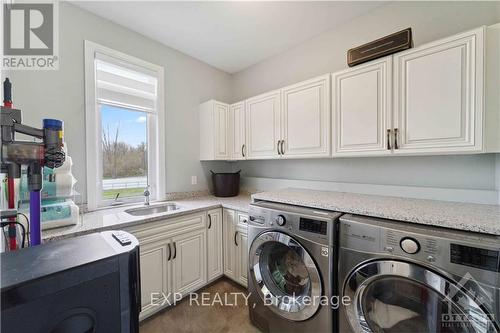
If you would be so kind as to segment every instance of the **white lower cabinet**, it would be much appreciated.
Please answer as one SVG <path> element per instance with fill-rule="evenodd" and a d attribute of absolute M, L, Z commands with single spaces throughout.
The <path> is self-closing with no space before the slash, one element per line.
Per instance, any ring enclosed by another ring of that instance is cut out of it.
<path fill-rule="evenodd" d="M 237 238 L 238 260 L 237 275 L 236 279 L 241 285 L 247 286 L 248 257 L 248 242 L 247 231 L 246 227 L 244 228 L 239 227 L 237 230 Z"/>
<path fill-rule="evenodd" d="M 223 241 L 224 263 L 224 275 L 234 280 L 236 279 L 236 262 L 235 243 L 236 221 L 236 211 L 228 209 L 223 209 Z"/>
<path fill-rule="evenodd" d="M 248 216 L 244 213 L 239 212 L 229 209 L 223 209 L 223 226 L 224 240 L 223 244 L 224 250 L 224 275 L 246 287 L 247 285 L 248 245 L 247 234 L 247 226 Z"/>
<path fill-rule="evenodd" d="M 247 286 L 247 263 L 248 251 L 247 228 L 248 214 L 228 209 L 219 208 L 200 213 L 191 214 L 184 216 L 156 222 L 147 223 L 125 229 L 139 239 L 140 249 L 141 299 L 142 310 L 140 316 L 141 320 L 172 304 L 188 294 L 225 275 L 244 286 Z"/>
<path fill-rule="evenodd" d="M 222 228 L 223 225 L 222 220 L 222 209 L 215 209 L 207 212 L 207 270 L 208 274 L 207 278 L 209 282 L 213 281 L 223 275 L 223 252 L 222 239 L 223 235 Z"/>
<path fill-rule="evenodd" d="M 184 295 L 192 291 L 196 290 L 205 285 L 207 281 L 206 262 L 206 243 L 206 230 L 202 229 L 188 233 L 179 235 L 172 238 L 173 249 L 172 262 L 173 267 L 172 271 L 173 275 L 173 288 L 174 292 Z"/>
<path fill-rule="evenodd" d="M 141 242 L 140 249 L 140 265 L 141 287 L 141 305 L 142 307 L 141 318 L 146 314 L 155 312 L 159 305 L 170 301 L 170 296 L 171 287 L 169 283 L 170 279 L 171 267 L 167 262 L 169 253 L 167 240 L 162 239 L 149 242 L 147 241 Z"/>
<path fill-rule="evenodd" d="M 141 320 L 170 305 L 181 297 L 206 285 L 207 281 L 207 244 L 206 213 L 204 212 L 156 222 L 147 223 L 125 230 L 136 236 L 139 241 L 140 247 L 141 300 L 142 310 L 140 316 Z"/>

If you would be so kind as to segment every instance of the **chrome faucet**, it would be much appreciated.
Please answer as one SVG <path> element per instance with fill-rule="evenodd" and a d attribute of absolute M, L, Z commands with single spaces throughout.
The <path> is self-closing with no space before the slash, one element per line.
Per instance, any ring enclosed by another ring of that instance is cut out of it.
<path fill-rule="evenodd" d="M 143 203 L 146 205 L 150 205 L 149 199 L 150 197 L 150 190 L 149 192 L 150 185 L 147 185 L 147 186 L 144 191 L 145 202 Z"/>

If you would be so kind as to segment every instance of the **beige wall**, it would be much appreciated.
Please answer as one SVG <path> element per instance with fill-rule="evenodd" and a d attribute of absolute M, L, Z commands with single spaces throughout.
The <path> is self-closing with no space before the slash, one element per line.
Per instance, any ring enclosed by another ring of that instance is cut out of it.
<path fill-rule="evenodd" d="M 500 21 L 500 2 L 393 2 L 355 19 L 335 29 L 322 34 L 290 50 L 233 75 L 233 102 L 264 92 L 316 76 L 346 68 L 346 53 L 348 49 L 391 33 L 408 27 L 412 27 L 415 46 L 483 25 L 490 25 Z M 308 160 L 266 161 L 249 161 L 239 162 L 232 167 L 243 170 L 243 176 L 375 184 L 495 190 L 495 175 L 500 171 L 499 158 L 491 154 L 484 155 L 454 156 L 345 158 Z"/>
<path fill-rule="evenodd" d="M 415 46 L 483 25 L 489 25 L 500 22 L 500 2 L 483 2 L 479 1 L 471 2 L 436 2 L 430 1 L 406 2 L 402 1 L 389 3 L 334 29 L 320 35 L 285 52 L 237 73 L 233 74 L 233 102 L 264 92 L 320 75 L 341 70 L 347 68 L 346 57 L 347 50 L 396 31 L 411 27 Z"/>
<path fill-rule="evenodd" d="M 165 67 L 166 142 L 160 145 L 166 149 L 166 192 L 200 190 L 206 188 L 205 175 L 207 167 L 220 167 L 221 163 L 201 165 L 199 161 L 198 112 L 198 104 L 211 98 L 231 100 L 230 75 L 188 56 L 70 4 L 61 1 L 60 6 L 60 29 L 59 33 L 60 57 L 60 69 L 56 71 L 17 71 L 9 74 L 13 83 L 13 98 L 16 107 L 22 109 L 24 124 L 40 127 L 42 118 L 55 118 L 64 120 L 65 132 L 65 139 L 74 162 L 74 174 L 78 181 L 78 188 L 82 193 L 83 203 L 86 199 L 85 117 L 84 98 L 84 40 L 89 40 Z M 198 185 L 191 185 L 191 175 L 198 175 Z"/>
<path fill-rule="evenodd" d="M 230 75 L 150 39 L 63 1 L 60 5 L 60 70 L 43 72 L 23 71 L 10 73 L 14 86 L 14 104 L 23 110 L 24 123 L 40 127 L 42 118 L 52 117 L 65 120 L 65 134 L 70 153 L 75 163 L 74 170 L 84 202 L 86 189 L 84 74 L 83 41 L 87 39 L 165 67 L 166 133 L 166 191 L 188 191 L 206 189 L 208 171 L 211 167 L 217 170 L 242 168 L 245 175 L 260 177 L 325 180 L 364 183 L 489 189 L 499 183 L 500 157 L 491 155 L 471 156 L 375 158 L 358 158 L 285 161 L 260 161 L 232 163 L 218 162 L 198 162 L 198 103 L 214 98 L 223 101 L 234 101 L 318 75 L 346 68 L 346 49 L 409 26 L 413 28 L 416 45 L 484 24 L 490 24 L 500 20 L 500 5 L 496 3 L 456 3 L 401 2 L 391 3 L 304 43 L 286 52 L 236 74 Z M 198 176 L 198 185 L 191 185 L 191 175 Z"/>

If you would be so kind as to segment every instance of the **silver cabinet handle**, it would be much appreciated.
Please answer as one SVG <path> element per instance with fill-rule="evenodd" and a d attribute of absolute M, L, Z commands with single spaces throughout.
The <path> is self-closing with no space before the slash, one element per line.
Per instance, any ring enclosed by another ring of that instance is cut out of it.
<path fill-rule="evenodd" d="M 387 150 L 392 150 L 391 143 L 391 129 L 387 129 Z"/>
<path fill-rule="evenodd" d="M 169 253 L 167 261 L 170 261 L 171 257 L 171 250 L 170 243 L 168 243 L 168 249 Z"/>
<path fill-rule="evenodd" d="M 285 140 L 281 140 L 281 155 L 284 155 L 285 154 L 284 147 Z"/>
<path fill-rule="evenodd" d="M 281 140 L 278 140 L 277 145 L 277 149 L 278 155 L 281 155 L 280 150 L 280 146 Z"/>
<path fill-rule="evenodd" d="M 176 259 L 177 250 L 176 249 L 176 244 L 174 241 L 173 245 L 174 249 L 174 254 L 172 260 Z"/>
<path fill-rule="evenodd" d="M 235 245 L 238 246 L 237 239 L 238 231 L 235 231 L 234 240 Z"/>
<path fill-rule="evenodd" d="M 212 222 L 211 216 L 212 215 L 208 214 L 209 223 L 208 228 L 209 230 L 211 228 Z"/>
<path fill-rule="evenodd" d="M 241 151 L 242 157 L 245 157 L 245 144 L 243 144 L 241 148 Z"/>
<path fill-rule="evenodd" d="M 394 149 L 399 149 L 398 142 L 398 128 L 395 128 L 394 131 Z"/>

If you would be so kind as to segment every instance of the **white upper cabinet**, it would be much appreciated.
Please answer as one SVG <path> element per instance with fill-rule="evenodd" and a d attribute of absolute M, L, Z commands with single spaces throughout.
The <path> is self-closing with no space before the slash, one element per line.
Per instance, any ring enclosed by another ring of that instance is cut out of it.
<path fill-rule="evenodd" d="M 280 154 L 286 158 L 329 157 L 330 151 L 330 75 L 325 75 L 319 77 L 286 87 L 281 90 L 282 106 L 282 139 L 279 150 Z"/>
<path fill-rule="evenodd" d="M 499 91 L 500 83 L 500 23 L 487 27 L 486 33 L 486 37 L 485 74 L 486 78 L 485 95 L 485 126 L 484 141 L 485 145 L 484 150 L 486 152 L 500 152 L 500 95 Z"/>
<path fill-rule="evenodd" d="M 234 104 L 230 105 L 230 127 L 229 129 L 231 133 L 230 137 L 232 142 L 231 147 L 231 160 L 238 160 L 245 159 L 246 155 L 246 143 L 246 131 L 245 127 L 246 122 L 245 111 L 245 102 L 239 102 Z"/>
<path fill-rule="evenodd" d="M 248 99 L 245 104 L 246 112 L 246 159 L 268 159 L 279 158 L 278 149 L 278 145 L 281 141 L 281 121 L 280 116 L 281 114 L 280 91 L 276 90 L 269 93 L 264 94 Z"/>
<path fill-rule="evenodd" d="M 231 144 L 229 129 L 230 129 L 229 122 L 229 105 L 224 103 L 218 102 L 214 100 L 211 100 L 200 105 L 199 113 L 200 125 L 199 123 L 200 141 L 200 160 L 229 160 L 231 155 Z"/>
<path fill-rule="evenodd" d="M 394 117 L 395 153 L 436 153 L 482 151 L 483 107 L 484 93 L 483 89 L 484 69 L 484 28 L 480 28 L 394 55 Z"/>
<path fill-rule="evenodd" d="M 391 153 L 389 142 L 392 124 L 392 102 L 391 98 L 392 80 L 392 56 L 381 59 L 340 72 L 332 74 L 332 119 L 332 143 L 334 156 L 385 155 Z"/>
<path fill-rule="evenodd" d="M 335 73 L 322 76 L 250 98 L 244 102 L 229 105 L 214 101 L 205 102 L 200 108 L 200 160 L 222 160 L 300 158 L 389 155 L 394 154 L 419 155 L 500 152 L 500 100 L 498 91 L 500 52 L 500 24 L 488 27 L 482 27 L 401 52 Z"/>

